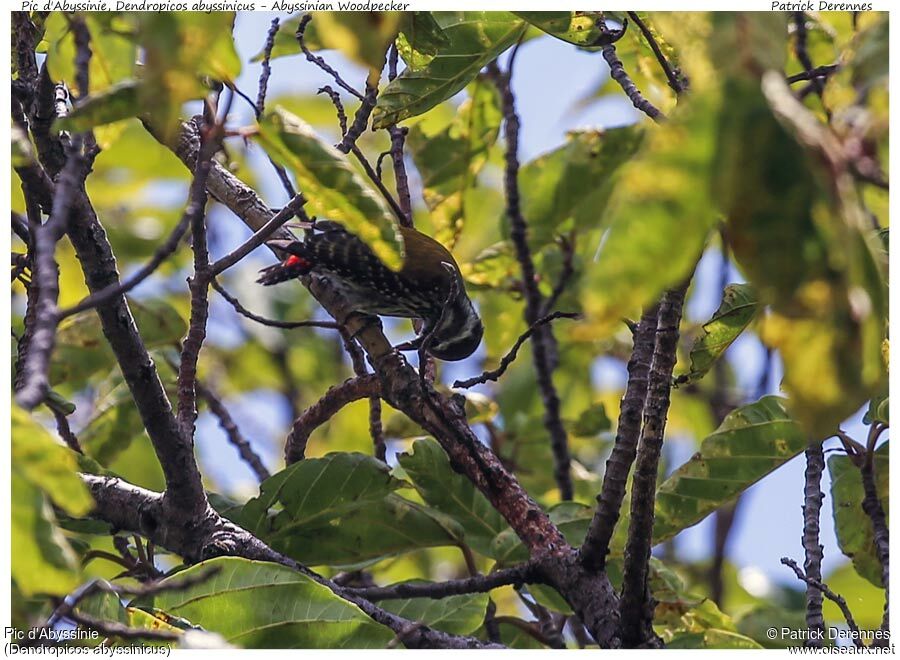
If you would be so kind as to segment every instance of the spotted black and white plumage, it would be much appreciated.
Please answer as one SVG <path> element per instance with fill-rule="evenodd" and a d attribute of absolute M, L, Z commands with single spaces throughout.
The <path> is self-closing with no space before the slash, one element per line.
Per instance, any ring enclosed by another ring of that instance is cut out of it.
<path fill-rule="evenodd" d="M 324 277 L 335 287 L 357 312 L 390 317 L 422 318 L 425 322 L 421 337 L 431 334 L 430 353 L 440 359 L 451 361 L 463 359 L 472 354 L 480 343 L 483 333 L 482 323 L 466 291 L 458 266 L 449 251 L 432 238 L 411 228 L 400 227 L 406 254 L 402 268 L 395 272 L 385 265 L 365 243 L 338 223 L 318 220 L 313 234 L 302 241 L 278 242 L 278 247 L 290 254 L 286 260 L 262 270 L 258 281 L 267 286 L 312 273 Z M 455 280 L 456 296 L 447 303 Z"/>

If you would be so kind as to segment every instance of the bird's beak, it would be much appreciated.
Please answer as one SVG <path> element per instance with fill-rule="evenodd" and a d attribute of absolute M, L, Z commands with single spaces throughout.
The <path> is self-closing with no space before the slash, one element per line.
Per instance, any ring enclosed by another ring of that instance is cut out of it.
<path fill-rule="evenodd" d="M 289 247 L 293 244 L 297 242 L 296 240 L 286 239 L 271 239 L 266 241 L 266 245 L 271 248 L 277 250 L 288 251 Z"/>

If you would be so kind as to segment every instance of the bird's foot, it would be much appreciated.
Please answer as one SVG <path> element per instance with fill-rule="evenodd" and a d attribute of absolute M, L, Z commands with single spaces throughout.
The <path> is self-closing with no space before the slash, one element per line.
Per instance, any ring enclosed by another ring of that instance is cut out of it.
<path fill-rule="evenodd" d="M 418 335 L 415 339 L 405 342 L 403 342 L 394 346 L 394 349 L 398 351 L 416 351 L 420 349 L 425 336 L 423 335 Z"/>

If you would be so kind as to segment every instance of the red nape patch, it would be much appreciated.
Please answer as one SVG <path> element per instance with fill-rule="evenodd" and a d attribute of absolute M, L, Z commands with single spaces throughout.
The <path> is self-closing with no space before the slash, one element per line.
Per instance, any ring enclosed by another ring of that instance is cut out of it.
<path fill-rule="evenodd" d="M 283 266 L 291 268 L 289 267 L 307 268 L 311 266 L 310 262 L 300 257 L 295 255 L 291 255 L 284 261 Z"/>

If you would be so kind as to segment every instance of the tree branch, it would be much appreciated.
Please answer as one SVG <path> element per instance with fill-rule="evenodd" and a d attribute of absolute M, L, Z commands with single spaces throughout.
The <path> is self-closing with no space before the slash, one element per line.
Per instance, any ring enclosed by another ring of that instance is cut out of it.
<path fill-rule="evenodd" d="M 185 442 L 193 446 L 196 419 L 198 414 L 196 402 L 196 380 L 199 355 L 205 338 L 209 311 L 208 294 L 211 276 L 207 240 L 206 217 L 207 192 L 206 183 L 210 171 L 213 156 L 220 147 L 220 142 L 229 108 L 226 107 L 222 120 L 210 125 L 197 124 L 201 142 L 190 188 L 189 202 L 185 215 L 190 218 L 194 273 L 189 279 L 190 303 L 190 315 L 188 331 L 182 347 L 177 377 L 178 409 L 176 419 Z"/>
<path fill-rule="evenodd" d="M 380 396 L 371 396 L 369 400 L 369 425 L 370 435 L 372 439 L 375 457 L 382 461 L 386 460 L 386 448 L 381 417 L 382 409 Z M 341 333 L 342 342 L 351 359 L 354 372 L 358 377 L 365 376 L 368 372 L 366 365 L 364 352 L 357 342 L 352 338 L 346 330 L 342 328 Z"/>
<path fill-rule="evenodd" d="M 59 317 L 57 305 L 59 293 L 59 269 L 55 259 L 56 245 L 66 231 L 74 198 L 83 184 L 87 171 L 81 149 L 82 140 L 78 138 L 72 148 L 55 187 L 52 212 L 47 221 L 35 228 L 33 239 L 34 248 L 31 257 L 32 289 L 35 300 L 33 328 L 25 330 L 29 335 L 28 349 L 21 363 L 21 384 L 16 393 L 16 401 L 25 409 L 32 409 L 41 403 L 49 392 L 48 371 L 51 355 L 54 348 Z"/>
<path fill-rule="evenodd" d="M 368 355 L 382 383 L 382 397 L 434 436 L 448 454 L 453 469 L 467 476 L 511 525 L 534 557 L 547 556 L 551 559 L 540 569 L 572 606 L 601 646 L 617 648 L 617 598 L 606 576 L 587 573 L 579 564 L 572 549 L 547 515 L 529 496 L 493 453 L 477 439 L 466 421 L 463 408 L 452 399 L 439 395 L 438 400 L 443 414 L 439 416 L 425 403 L 416 374 L 403 357 L 393 350 L 380 328 L 351 313 L 344 300 L 320 278 L 307 277 L 304 283 L 332 317 L 345 326 L 357 339 Z M 252 229 L 258 229 L 272 217 L 272 212 L 252 189 L 215 163 L 207 183 L 211 194 L 230 209 Z M 196 147 L 188 125 L 172 148 L 183 162 L 190 163 Z M 287 239 L 291 235 L 284 230 L 280 230 Z"/>
<path fill-rule="evenodd" d="M 248 440 L 244 437 L 227 408 L 219 397 L 207 387 L 198 381 L 196 385 L 197 393 L 208 405 L 210 412 L 217 417 L 220 426 L 225 433 L 230 443 L 237 449 L 240 456 L 249 466 L 253 470 L 259 481 L 263 481 L 271 476 L 258 454 L 254 451 Z"/>
<path fill-rule="evenodd" d="M 363 587 L 350 589 L 355 593 L 371 601 L 377 601 L 393 599 L 418 598 L 424 597 L 438 599 L 456 595 L 485 592 L 506 585 L 518 585 L 539 580 L 535 565 L 530 562 L 513 567 L 497 570 L 487 575 L 481 575 L 435 583 L 404 583 L 383 587 Z"/>
<path fill-rule="evenodd" d="M 809 586 L 819 591 L 826 597 L 837 605 L 844 616 L 850 630 L 855 633 L 853 639 L 857 648 L 861 648 L 863 644 L 859 628 L 854 619 L 844 598 L 838 594 L 830 590 L 826 584 L 815 578 L 805 575 L 796 562 L 791 559 L 783 556 L 780 563 L 791 568 L 799 579 L 806 583 Z"/>
<path fill-rule="evenodd" d="M 655 121 L 665 120 L 664 114 L 645 98 L 625 70 L 623 65 L 616 52 L 614 42 L 623 36 L 627 27 L 627 23 L 618 31 L 609 30 L 603 17 L 599 16 L 597 20 L 597 26 L 601 33 L 603 39 L 601 53 L 609 66 L 611 78 L 619 84 L 634 107 Z"/>
<path fill-rule="evenodd" d="M 675 70 L 668 61 L 661 49 L 652 32 L 640 17 L 638 13 L 633 11 L 628 11 L 628 15 L 637 26 L 650 46 L 667 79 L 669 86 L 676 94 L 680 94 L 684 91 L 686 87 L 685 83 L 681 80 L 680 73 Z"/>
<path fill-rule="evenodd" d="M 623 644 L 630 647 L 645 644 L 656 646 L 659 642 L 652 628 L 654 605 L 650 596 L 647 579 L 652 536 L 658 469 L 669 405 L 673 369 L 676 361 L 679 329 L 687 282 L 679 287 L 666 292 L 660 302 L 655 346 L 648 378 L 648 386 L 640 441 L 638 448 L 632 485 L 631 514 L 624 557 L 623 586 L 620 608 Z"/>
<path fill-rule="evenodd" d="M 620 511 L 625 494 L 627 479 L 636 455 L 648 386 L 648 376 L 652 359 L 658 323 L 659 306 L 655 305 L 644 313 L 634 332 L 634 347 L 627 365 L 628 377 L 626 388 L 621 402 L 614 445 L 606 464 L 601 490 L 597 497 L 598 505 L 581 549 L 581 559 L 585 566 L 592 570 L 603 570 L 614 530 L 620 516 Z"/>
<path fill-rule="evenodd" d="M 528 325 L 534 325 L 539 319 L 543 305 L 543 297 L 538 289 L 536 273 L 527 235 L 527 224 L 521 209 L 518 177 L 519 171 L 518 147 L 520 122 L 515 107 L 515 98 L 511 86 L 515 51 L 510 56 L 507 72 L 501 73 L 495 62 L 488 69 L 501 95 L 506 145 L 504 182 L 508 216 L 510 223 L 510 235 L 522 273 L 523 289 L 526 303 L 525 318 Z M 554 477 L 563 500 L 570 500 L 574 496 L 570 470 L 570 457 L 567 433 L 562 423 L 559 398 L 552 380 L 556 352 L 552 329 L 548 326 L 541 326 L 532 339 L 532 349 L 536 378 L 544 404 L 544 424 L 550 436 L 551 447 L 554 457 Z"/>
<path fill-rule="evenodd" d="M 529 327 L 525 332 L 521 334 L 507 354 L 502 358 L 496 369 L 487 371 L 478 376 L 463 380 L 453 382 L 453 388 L 468 388 L 491 381 L 497 381 L 508 368 L 516 358 L 519 350 L 524 343 L 538 328 L 559 318 L 580 319 L 581 313 L 563 312 L 557 311 L 542 317 Z"/>
<path fill-rule="evenodd" d="M 105 289 L 89 295 L 76 304 L 60 311 L 60 319 L 66 318 L 73 315 L 101 305 L 118 296 L 128 293 L 156 271 L 163 262 L 176 251 L 191 222 L 190 208 L 190 201 L 184 214 L 165 242 L 157 248 L 150 260 L 125 281 L 110 286 Z"/>
<path fill-rule="evenodd" d="M 865 457 L 860 470 L 864 493 L 862 508 L 871 521 L 873 527 L 875 551 L 881 566 L 881 574 L 882 584 L 885 590 L 885 605 L 883 615 L 882 630 L 889 630 L 889 532 L 885 513 L 878 496 L 874 462 L 875 452 L 875 445 L 880 434 L 887 427 L 878 422 L 874 422 L 871 426 L 868 436 Z"/>
<path fill-rule="evenodd" d="M 269 28 L 263 50 L 263 55 L 261 67 L 261 71 L 258 84 L 258 91 L 256 105 L 256 115 L 258 119 L 264 112 L 269 79 L 271 74 L 271 67 L 270 62 L 275 40 L 279 27 L 279 20 L 276 16 L 272 21 Z"/>
<path fill-rule="evenodd" d="M 355 401 L 380 395 L 381 385 L 377 376 L 370 374 L 349 379 L 338 385 L 332 386 L 320 400 L 302 412 L 294 422 L 285 442 L 285 462 L 289 465 L 304 459 L 307 442 L 312 432 L 327 421 L 345 406 Z"/>
<path fill-rule="evenodd" d="M 406 219 L 406 223 L 400 222 L 406 226 L 412 226 L 412 207 L 408 179 L 404 157 L 404 142 L 409 129 L 395 125 L 391 125 L 387 129 L 391 139 L 391 147 L 389 152 L 392 159 L 395 181 L 400 206 Z M 397 76 L 397 69 L 399 54 L 396 44 L 391 44 L 388 56 L 388 80 L 393 81 Z"/>
<path fill-rule="evenodd" d="M 117 478 L 91 475 L 82 475 L 97 504 L 93 514 L 121 529 L 135 532 L 193 562 L 218 556 L 238 556 L 253 560 L 277 563 L 298 571 L 326 587 L 338 596 L 355 604 L 375 621 L 388 627 L 400 636 L 401 641 L 409 648 L 500 648 L 469 637 L 459 636 L 441 632 L 386 612 L 347 588 L 340 586 L 270 548 L 254 536 L 208 509 L 205 517 L 195 520 L 193 525 L 185 525 L 177 510 L 164 506 L 164 496 L 126 483 Z"/>
<path fill-rule="evenodd" d="M 311 327 L 327 329 L 340 329 L 339 325 L 332 321 L 317 321 L 313 320 L 295 321 L 282 321 L 275 319 L 271 319 L 255 314 L 244 307 L 237 298 L 232 295 L 219 283 L 217 279 L 213 278 L 210 285 L 232 306 L 237 313 L 251 320 L 266 326 L 287 329 L 294 329 L 304 327 Z"/>
<path fill-rule="evenodd" d="M 825 626 L 822 610 L 823 599 L 821 590 L 813 586 L 813 582 L 821 582 L 821 564 L 823 556 L 823 547 L 820 543 L 819 534 L 820 515 L 823 497 L 820 487 L 822 474 L 825 467 L 825 459 L 821 443 L 811 442 L 805 451 L 806 461 L 803 514 L 804 520 L 802 542 L 805 554 L 804 569 L 807 578 L 806 603 L 806 621 L 808 630 L 812 633 L 806 642 L 806 646 L 819 647 L 823 645 Z"/>

